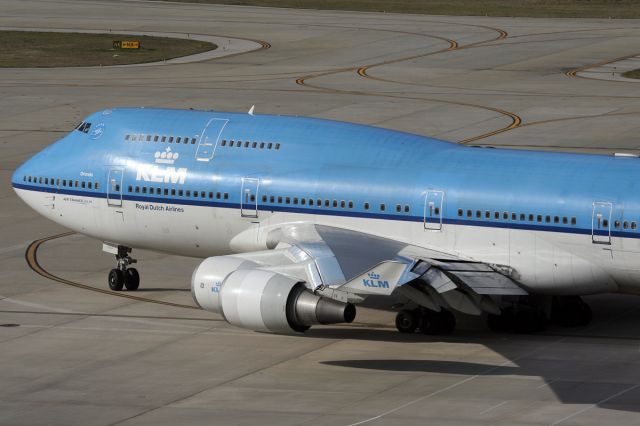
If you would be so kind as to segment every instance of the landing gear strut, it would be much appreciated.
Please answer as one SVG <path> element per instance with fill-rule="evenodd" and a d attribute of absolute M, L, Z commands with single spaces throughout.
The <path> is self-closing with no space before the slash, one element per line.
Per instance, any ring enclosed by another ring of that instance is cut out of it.
<path fill-rule="evenodd" d="M 397 314 L 395 323 L 398 330 L 403 333 L 413 333 L 419 329 L 425 334 L 432 335 L 451 334 L 455 328 L 456 323 L 454 315 L 450 311 L 443 308 L 440 312 L 434 311 L 420 307 L 413 309 L 406 309 L 401 311 Z"/>
<path fill-rule="evenodd" d="M 125 286 L 128 291 L 134 291 L 138 289 L 140 282 L 140 278 L 137 269 L 133 268 L 129 268 L 129 265 L 137 263 L 137 260 L 130 257 L 129 255 L 132 249 L 124 246 L 117 246 L 117 252 L 115 255 L 117 263 L 117 266 L 109 272 L 108 281 L 110 289 L 114 291 L 121 291 Z"/>

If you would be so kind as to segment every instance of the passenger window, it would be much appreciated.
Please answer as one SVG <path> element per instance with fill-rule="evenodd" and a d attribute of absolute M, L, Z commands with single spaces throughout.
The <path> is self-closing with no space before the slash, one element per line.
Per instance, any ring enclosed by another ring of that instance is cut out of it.
<path fill-rule="evenodd" d="M 634 221 L 632 221 L 631 224 L 631 228 L 632 230 L 636 230 L 637 228 L 637 223 Z"/>
<path fill-rule="evenodd" d="M 75 186 L 77 189 L 80 185 L 79 186 L 79 181 L 76 180 L 75 182 Z M 117 185 L 118 190 L 117 188 L 118 192 L 119 190 L 119 185 Z"/>
<path fill-rule="evenodd" d="M 290 197 L 285 197 L 285 202 L 286 204 L 290 204 L 291 200 Z"/>
<path fill-rule="evenodd" d="M 164 188 L 163 192 L 166 197 L 168 194 L 168 188 Z"/>
<path fill-rule="evenodd" d="M 159 141 L 159 137 L 160 136 L 156 135 L 154 137 L 154 142 L 158 142 Z"/>
<path fill-rule="evenodd" d="M 298 199 L 299 198 L 295 197 L 293 199 L 293 204 L 296 205 L 298 204 Z"/>
<path fill-rule="evenodd" d="M 97 182 L 95 182 L 94 186 L 95 190 L 99 190 L 99 183 Z"/>
<path fill-rule="evenodd" d="M 226 146 L 226 140 L 222 140 L 221 142 L 221 146 L 224 146 L 222 147 Z"/>
<path fill-rule="evenodd" d="M 201 198 L 205 198 L 206 196 L 205 192 L 203 191 L 201 191 L 200 196 Z"/>
<path fill-rule="evenodd" d="M 255 149 L 257 146 L 257 142 L 254 141 L 252 145 L 252 149 L 253 147 Z"/>
<path fill-rule="evenodd" d="M 232 140 L 229 141 L 229 146 L 232 147 L 234 146 L 234 141 Z"/>
<path fill-rule="evenodd" d="M 92 189 L 92 182 L 88 182 L 88 189 Z M 58 180 L 58 186 L 59 184 L 59 178 Z"/>
<path fill-rule="evenodd" d="M 278 202 L 280 205 L 283 201 L 283 200 L 282 196 L 278 196 Z"/>
<path fill-rule="evenodd" d="M 314 204 L 314 199 L 310 198 L 309 201 L 309 206 L 313 206 Z"/>
<path fill-rule="evenodd" d="M 509 213 L 507 212 L 503 212 L 503 218 L 504 220 L 508 220 L 509 218 Z"/>
<path fill-rule="evenodd" d="M 471 210 L 467 210 L 467 217 L 470 218 L 472 217 L 472 212 Z"/>
<path fill-rule="evenodd" d="M 458 209 L 458 216 L 461 217 L 463 216 L 463 211 L 462 209 Z"/>
<path fill-rule="evenodd" d="M 260 149 L 263 149 L 265 145 L 265 143 L 263 142 L 261 143 L 260 144 Z"/>
<path fill-rule="evenodd" d="M 351 209 L 354 207 L 354 203 L 353 201 L 349 201 L 348 204 L 348 208 Z"/>
<path fill-rule="evenodd" d="M 439 207 L 435 207 L 434 211 L 435 215 L 439 215 L 440 213 L 440 209 Z"/>
<path fill-rule="evenodd" d="M 48 178 L 44 178 L 44 184 L 48 185 Z"/>
<path fill-rule="evenodd" d="M 129 141 L 130 140 L 130 136 L 128 133 L 125 137 L 125 141 Z"/>
<path fill-rule="evenodd" d="M 229 194 L 225 192 L 224 194 L 224 198 L 226 201 L 229 197 Z"/>
<path fill-rule="evenodd" d="M 275 202 L 275 198 L 274 196 L 270 196 L 270 203 L 274 203 Z"/>
<path fill-rule="evenodd" d="M 485 211 L 485 218 L 490 219 L 491 215 L 492 214 L 488 211 Z"/>
<path fill-rule="evenodd" d="M 384 203 L 380 204 L 380 211 L 385 211 L 386 207 Z"/>
<path fill-rule="evenodd" d="M 500 212 L 494 212 L 494 217 L 496 220 L 500 219 Z"/>
<path fill-rule="evenodd" d="M 67 182 L 66 179 L 63 179 L 62 184 L 62 186 L 66 187 L 67 186 Z M 31 182 L 31 177 L 29 177 L 29 182 Z M 97 182 L 96 184 L 96 190 L 97 188 Z"/>
<path fill-rule="evenodd" d="M 364 210 L 369 210 L 370 206 L 368 202 L 365 202 L 364 205 Z"/>
<path fill-rule="evenodd" d="M 209 192 L 208 194 L 208 198 L 211 199 L 213 199 L 213 192 Z"/>
<path fill-rule="evenodd" d="M 609 223 L 608 219 L 604 219 L 603 222 L 603 228 L 607 228 L 609 227 Z"/>
<path fill-rule="evenodd" d="M 330 200 L 326 199 L 324 203 L 325 207 L 330 207 Z"/>
<path fill-rule="evenodd" d="M 478 210 L 476 212 L 476 218 L 480 218 L 482 217 L 481 212 L 482 211 Z"/>
<path fill-rule="evenodd" d="M 301 198 L 300 201 L 301 205 L 306 205 L 306 200 L 305 198 Z"/>
<path fill-rule="evenodd" d="M 196 142 L 196 138 L 192 138 L 191 140 L 191 144 L 195 144 Z"/>
<path fill-rule="evenodd" d="M 560 220 L 558 216 L 554 216 L 554 223 L 557 224 L 558 224 Z"/>
<path fill-rule="evenodd" d="M 267 202 L 267 197 L 268 196 L 264 195 L 262 197 L 262 202 L 265 203 Z"/>
<path fill-rule="evenodd" d="M 189 138 L 187 137 L 183 137 L 182 142 L 183 140 L 183 144 L 188 144 L 189 142 Z"/>
<path fill-rule="evenodd" d="M 139 193 L 139 186 L 135 186 L 135 193 Z"/>
<path fill-rule="evenodd" d="M 147 187 L 142 187 L 142 193 L 145 194 L 147 193 Z"/>
<path fill-rule="evenodd" d="M 133 192 L 133 188 L 132 185 L 129 185 L 128 187 L 128 191 L 129 193 Z"/>
<path fill-rule="evenodd" d="M 163 143 L 165 143 L 167 138 L 166 136 L 162 136 L 161 141 Z"/>
<path fill-rule="evenodd" d="M 151 140 L 151 135 L 147 135 L 146 140 L 148 142 L 152 141 Z"/>
<path fill-rule="evenodd" d="M 179 189 L 178 192 L 178 196 L 181 197 L 185 194 L 184 193 L 182 189 Z"/>
<path fill-rule="evenodd" d="M 272 149 L 273 144 L 272 143 L 268 143 L 268 147 L 266 148 L 271 149 Z"/>
<path fill-rule="evenodd" d="M 218 192 L 216 194 L 216 199 L 220 199 L 221 198 L 221 194 L 222 193 Z"/>
<path fill-rule="evenodd" d="M 171 189 L 171 196 L 176 196 L 176 189 Z M 144 191 L 144 186 L 143 189 Z"/>
<path fill-rule="evenodd" d="M 280 148 L 280 143 L 276 143 L 275 148 L 277 150 L 281 149 Z"/>
<path fill-rule="evenodd" d="M 333 200 L 332 206 L 335 208 L 337 208 L 338 204 L 337 200 Z"/>
<path fill-rule="evenodd" d="M 568 222 L 568 218 L 566 217 L 562 217 L 562 222 L 563 224 L 567 224 Z"/>
<path fill-rule="evenodd" d="M 250 143 L 249 141 L 245 141 L 244 147 L 247 148 L 249 147 Z"/>
<path fill-rule="evenodd" d="M 177 144 L 179 144 L 181 141 L 181 137 L 176 137 L 175 142 Z"/>
<path fill-rule="evenodd" d="M 191 195 L 191 191 L 190 190 L 186 190 L 185 192 L 185 196 L 188 197 L 192 196 Z"/>
<path fill-rule="evenodd" d="M 620 228 L 621 222 L 619 220 L 615 220 L 614 225 L 615 228 L 618 229 Z"/>
<path fill-rule="evenodd" d="M 346 206 L 346 202 L 343 200 L 341 200 L 340 204 L 341 208 L 345 208 Z"/>
<path fill-rule="evenodd" d="M 316 205 L 319 207 L 323 206 L 322 205 L 322 199 L 317 199 L 316 201 Z"/>
<path fill-rule="evenodd" d="M 628 221 L 624 221 L 623 224 L 623 229 L 627 229 L 629 228 L 629 224 Z"/>
<path fill-rule="evenodd" d="M 572 217 L 571 219 L 571 223 L 572 225 L 576 225 L 577 221 L 575 217 Z"/>

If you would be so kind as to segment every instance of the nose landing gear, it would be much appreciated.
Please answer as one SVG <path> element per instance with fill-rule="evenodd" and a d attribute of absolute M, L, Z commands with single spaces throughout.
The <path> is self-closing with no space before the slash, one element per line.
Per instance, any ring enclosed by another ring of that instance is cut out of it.
<path fill-rule="evenodd" d="M 115 252 L 115 255 L 117 263 L 116 267 L 109 272 L 108 279 L 109 288 L 114 291 L 120 291 L 125 288 L 130 291 L 138 290 L 140 282 L 140 277 L 137 269 L 128 267 L 138 261 L 129 256 L 132 250 L 131 248 L 119 245 L 116 247 L 104 244 L 109 249 L 104 251 Z"/>

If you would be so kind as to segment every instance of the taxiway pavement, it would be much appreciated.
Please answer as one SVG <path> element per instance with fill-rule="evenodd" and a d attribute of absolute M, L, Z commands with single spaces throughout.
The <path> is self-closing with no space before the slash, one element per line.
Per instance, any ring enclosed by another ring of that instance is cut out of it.
<path fill-rule="evenodd" d="M 0 69 L 0 200 L 0 271 L 0 425 L 213 424 L 548 424 L 579 425 L 638 424 L 640 417 L 640 308 L 637 297 L 610 295 L 588 297 L 595 313 L 592 325 L 578 329 L 553 328 L 540 335 L 493 334 L 472 318 L 460 318 L 460 326 L 452 337 L 402 336 L 393 328 L 393 314 L 364 310 L 350 326 L 317 327 L 303 336 L 279 336 L 254 333 L 229 326 L 217 316 L 193 308 L 188 281 L 198 260 L 137 250 L 142 281 L 136 300 L 103 291 L 113 260 L 96 241 L 75 234 L 40 242 L 35 255 L 45 277 L 28 268 L 24 255 L 31 242 L 67 232 L 39 216 L 17 198 L 10 186 L 10 174 L 20 163 L 72 129 L 87 114 L 103 108 L 122 106 L 153 106 L 244 111 L 256 104 L 256 112 L 315 116 L 387 127 L 474 145 L 507 146 L 608 153 L 619 152 L 640 153 L 640 84 L 579 78 L 575 70 L 639 52 L 640 21 L 627 20 L 523 19 L 429 16 L 275 9 L 134 1 L 4 0 L 1 5 L 0 26 L 32 28 L 192 33 L 263 41 L 262 49 L 249 53 L 194 63 L 158 66 L 51 69 Z"/>

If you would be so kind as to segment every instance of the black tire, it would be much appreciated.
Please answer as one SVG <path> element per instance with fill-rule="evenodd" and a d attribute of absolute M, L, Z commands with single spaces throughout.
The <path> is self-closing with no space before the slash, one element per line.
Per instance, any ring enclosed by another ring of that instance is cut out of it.
<path fill-rule="evenodd" d="M 440 330 L 440 334 L 450 334 L 454 331 L 456 324 L 456 320 L 454 315 L 450 310 L 443 309 L 438 313 L 440 325 L 439 323 Z"/>
<path fill-rule="evenodd" d="M 591 321 L 593 317 L 592 310 L 588 304 L 582 301 L 581 300 L 579 311 L 580 311 L 579 316 L 579 326 L 587 326 Z"/>
<path fill-rule="evenodd" d="M 578 297 L 565 297 L 561 298 L 556 298 L 552 306 L 552 318 L 554 323 L 563 327 L 578 327 L 588 325 L 592 319 L 592 312 L 590 307 Z"/>
<path fill-rule="evenodd" d="M 509 331 L 513 328 L 514 324 L 514 317 L 512 311 L 509 309 L 504 309 L 500 315 L 490 314 L 487 317 L 487 324 L 490 330 L 500 333 L 504 333 Z"/>
<path fill-rule="evenodd" d="M 396 316 L 395 323 L 398 330 L 402 333 L 414 333 L 418 326 L 418 317 L 413 311 L 409 310 L 401 310 Z"/>
<path fill-rule="evenodd" d="M 520 306 L 515 316 L 515 331 L 518 333 L 527 334 L 544 331 L 547 325 L 546 317 L 543 311 L 534 307 L 526 306 Z"/>
<path fill-rule="evenodd" d="M 125 277 L 125 286 L 128 291 L 134 291 L 138 289 L 140 283 L 140 279 L 138 271 L 134 268 L 130 268 L 126 270 Z"/>
<path fill-rule="evenodd" d="M 429 335 L 436 335 L 449 334 L 455 329 L 455 317 L 451 312 L 442 308 L 440 312 L 426 311 L 422 314 L 420 328 L 423 333 Z"/>
<path fill-rule="evenodd" d="M 117 269 L 113 269 L 109 272 L 108 279 L 109 288 L 114 291 L 122 291 L 124 284 L 124 273 Z"/>

